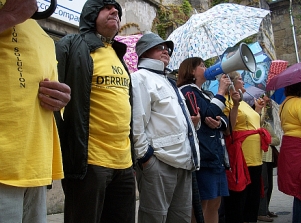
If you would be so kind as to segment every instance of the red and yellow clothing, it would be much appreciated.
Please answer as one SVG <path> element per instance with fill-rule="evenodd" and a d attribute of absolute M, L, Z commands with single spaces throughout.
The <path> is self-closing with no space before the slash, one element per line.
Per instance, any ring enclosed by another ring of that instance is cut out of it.
<path fill-rule="evenodd" d="M 235 126 L 234 131 L 256 130 L 260 128 L 260 115 L 244 101 L 241 101 L 239 106 L 238 108 L 238 112 Z M 262 165 L 262 151 L 260 141 L 260 135 L 258 134 L 253 134 L 249 136 L 243 141 L 242 146 L 243 153 L 247 166 L 257 166 Z M 233 104 L 231 99 L 226 101 L 226 107 L 224 111 L 224 113 L 228 116 L 229 116 L 230 108 Z"/>
<path fill-rule="evenodd" d="M 301 200 L 301 140 L 301 97 L 296 97 L 288 96 L 285 100 L 281 105 L 279 110 L 280 112 L 281 125 L 284 133 L 282 140 L 280 151 L 278 159 L 278 186 L 279 190 L 286 194 L 296 197 Z"/>
<path fill-rule="evenodd" d="M 57 64 L 55 53 L 54 42 L 41 28 L 36 21 L 29 19 L 23 23 L 19 24 L 0 33 L 0 41 L 1 63 L 0 69 L 1 77 L 0 87 L 1 91 L 0 98 L 0 124 L 1 128 L 0 139 L 0 183 L 20 187 L 30 187 L 41 186 L 51 184 L 52 179 L 59 179 L 63 178 L 61 155 L 57 130 L 54 119 L 53 112 L 47 110 L 41 107 L 39 103 L 38 94 L 39 82 L 46 78 L 53 80 L 57 80 Z M 0 0 L 3 4 L 4 0 Z"/>
<path fill-rule="evenodd" d="M 284 135 L 289 136 L 297 137 L 301 138 L 301 98 L 297 97 L 288 96 L 285 100 L 281 105 L 279 111 L 281 111 L 280 117 L 281 121 L 281 126 L 284 133 Z"/>
<path fill-rule="evenodd" d="M 92 81 L 92 89 L 90 99 L 91 103 L 90 108 L 89 135 L 88 154 L 88 163 L 91 164 L 116 169 L 124 169 L 130 167 L 132 164 L 129 134 L 130 129 L 131 109 L 129 98 L 129 88 L 130 80 L 128 75 L 113 49 L 109 43 L 106 47 L 102 47 L 90 54 L 93 60 L 94 66 Z"/>

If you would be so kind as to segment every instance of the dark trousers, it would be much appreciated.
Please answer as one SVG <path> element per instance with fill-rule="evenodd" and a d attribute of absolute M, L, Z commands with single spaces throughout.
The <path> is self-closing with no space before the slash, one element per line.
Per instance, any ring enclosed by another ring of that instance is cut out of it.
<path fill-rule="evenodd" d="M 260 216 L 264 216 L 268 215 L 269 210 L 269 206 L 271 198 L 273 187 L 273 163 L 271 162 L 263 162 L 262 169 L 262 176 L 264 187 L 264 197 L 260 199 L 260 203 L 258 215 Z"/>
<path fill-rule="evenodd" d="M 301 223 L 301 200 L 295 197 L 294 196 L 293 207 L 293 221 L 291 222 L 296 223 Z"/>
<path fill-rule="evenodd" d="M 71 223 L 135 223 L 135 206 L 136 202 L 135 191 L 135 181 L 134 172 L 132 167 L 127 169 L 119 170 L 101 167 L 100 166 L 88 165 L 87 173 L 83 180 L 65 179 L 62 180 L 62 185 L 65 195 L 64 223 Z"/>
<path fill-rule="evenodd" d="M 230 196 L 224 197 L 225 217 L 225 223 L 234 223 L 253 222 L 257 222 L 257 218 L 259 206 L 260 199 L 261 183 L 261 176 L 262 166 L 247 167 L 249 171 L 251 182 L 244 190 L 239 192 L 229 190 Z"/>

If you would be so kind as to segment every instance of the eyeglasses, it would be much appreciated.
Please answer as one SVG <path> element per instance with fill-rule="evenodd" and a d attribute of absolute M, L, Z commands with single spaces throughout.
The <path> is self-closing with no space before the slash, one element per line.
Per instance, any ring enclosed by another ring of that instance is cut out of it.
<path fill-rule="evenodd" d="M 172 51 L 171 49 L 164 45 L 158 45 L 154 47 L 156 49 L 162 51 L 166 50 L 168 52 L 169 56 L 171 55 Z"/>

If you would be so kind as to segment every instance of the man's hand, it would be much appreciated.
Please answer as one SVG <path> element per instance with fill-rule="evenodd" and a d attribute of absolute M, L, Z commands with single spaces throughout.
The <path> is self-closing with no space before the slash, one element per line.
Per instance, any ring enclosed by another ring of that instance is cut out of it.
<path fill-rule="evenodd" d="M 39 85 L 39 92 L 38 97 L 40 100 L 40 105 L 44 108 L 53 111 L 58 111 L 67 105 L 71 98 L 70 93 L 71 95 L 71 90 L 69 86 L 63 83 L 62 83 L 55 81 L 49 81 L 49 79 L 44 79 L 44 81 L 41 81 Z"/>
<path fill-rule="evenodd" d="M 37 10 L 38 9 L 36 0 L 6 0 L 6 2 L 2 8 L 0 10 L 0 33 L 5 30 L 18 24 L 23 22 L 32 16 Z"/>

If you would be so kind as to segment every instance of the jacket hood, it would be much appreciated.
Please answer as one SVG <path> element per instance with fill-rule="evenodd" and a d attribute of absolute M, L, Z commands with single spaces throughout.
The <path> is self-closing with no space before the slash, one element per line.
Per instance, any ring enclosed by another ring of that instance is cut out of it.
<path fill-rule="evenodd" d="M 121 22 L 122 12 L 122 10 L 120 5 L 119 4 L 119 3 L 114 0 L 87 0 L 83 7 L 80 17 L 79 27 L 80 33 L 94 32 L 95 34 L 96 30 L 96 20 L 99 13 L 102 8 L 106 5 L 114 5 L 118 11 L 118 15 Z"/>

